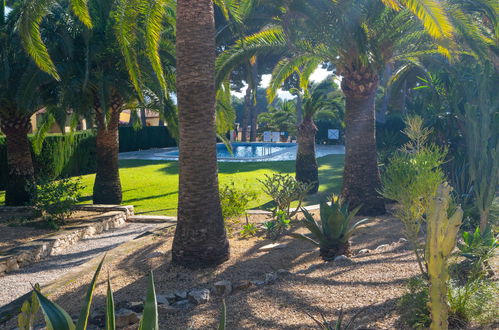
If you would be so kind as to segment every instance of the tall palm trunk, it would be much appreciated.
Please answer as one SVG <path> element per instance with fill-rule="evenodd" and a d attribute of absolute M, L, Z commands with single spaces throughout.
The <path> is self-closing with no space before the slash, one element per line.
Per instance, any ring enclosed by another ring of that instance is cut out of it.
<path fill-rule="evenodd" d="M 258 88 L 257 89 L 258 69 L 256 56 L 251 63 L 251 74 L 252 84 L 254 87 L 252 91 L 252 97 L 250 105 L 251 105 L 250 110 L 251 117 L 250 142 L 256 142 L 257 122 L 258 110 L 255 102 L 256 100 Z"/>
<path fill-rule="evenodd" d="M 359 71 L 345 69 L 341 86 L 346 98 L 345 131 L 346 143 L 345 148 L 346 152 L 342 194 L 344 199 L 348 201 L 352 208 L 362 205 L 359 214 L 366 215 L 379 215 L 385 213 L 384 201 L 378 192 L 381 186 L 380 174 L 378 169 L 375 133 L 375 96 L 378 85 L 378 75 L 365 70 Z"/>
<path fill-rule="evenodd" d="M 214 11 L 212 0 L 177 0 L 177 34 L 176 38 L 177 60 L 177 86 L 179 113 L 179 186 L 178 221 L 172 248 L 172 262 L 192 267 L 200 267 L 220 264 L 229 259 L 229 246 L 224 226 L 219 197 L 216 150 L 215 113 L 215 40 Z"/>
<path fill-rule="evenodd" d="M 318 168 L 315 149 L 315 138 L 317 129 L 311 117 L 306 116 L 298 127 L 298 147 L 296 159 L 296 180 L 301 182 L 314 183 L 313 187 L 309 192 L 310 194 L 317 193 L 319 185 Z"/>
<path fill-rule="evenodd" d="M 119 145 L 119 135 L 118 131 L 119 123 L 119 117 L 123 102 L 119 96 L 114 95 L 111 105 L 110 113 L 107 117 L 102 108 L 98 98 L 97 97 L 93 107 L 96 114 L 97 123 L 96 150 L 96 175 L 93 190 L 93 200 L 94 204 L 121 204 L 122 200 L 122 191 L 119 174 L 119 163 L 118 159 Z"/>
<path fill-rule="evenodd" d="M 31 129 L 31 124 L 29 115 L 22 117 L 16 117 L 4 118 L 0 121 L 1 129 L 6 135 L 8 172 L 6 188 L 5 204 L 10 206 L 25 205 L 29 203 L 31 198 L 31 190 L 29 186 L 35 183 L 33 162 L 31 156 L 30 144 L 28 138 L 28 134 Z"/>
<path fill-rule="evenodd" d="M 242 142 L 246 142 L 248 137 L 247 138 L 248 128 L 248 121 L 250 120 L 251 108 L 251 90 L 248 85 L 244 98 L 244 103 L 243 112 L 241 132 L 241 140 Z"/>

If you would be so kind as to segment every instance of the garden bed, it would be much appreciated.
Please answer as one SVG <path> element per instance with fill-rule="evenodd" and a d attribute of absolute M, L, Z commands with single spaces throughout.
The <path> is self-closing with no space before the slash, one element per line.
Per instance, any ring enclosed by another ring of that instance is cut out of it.
<path fill-rule="evenodd" d="M 317 316 L 322 313 L 333 320 L 342 306 L 347 315 L 351 316 L 361 309 L 366 309 L 355 323 L 373 329 L 404 328 L 399 324 L 395 301 L 406 292 L 406 279 L 418 274 L 417 265 L 407 243 L 399 240 L 402 235 L 400 221 L 390 217 L 381 217 L 374 220 L 354 236 L 352 247 L 353 255 L 350 260 L 325 263 L 320 259 L 318 250 L 307 242 L 286 237 L 277 240 L 282 246 L 264 252 L 259 248 L 274 242 L 263 238 L 240 239 L 236 234 L 230 239 L 231 259 L 220 267 L 192 271 L 172 264 L 170 253 L 173 231 L 166 233 L 127 255 L 108 259 L 103 270 L 105 274 L 109 270 L 117 304 L 121 305 L 125 302 L 140 302 L 144 297 L 147 286 L 147 273 L 150 268 L 154 270 L 157 294 L 164 295 L 179 290 L 187 290 L 195 288 L 211 288 L 216 281 L 228 280 L 234 283 L 251 280 L 263 281 L 266 275 L 281 269 L 288 270 L 289 274 L 280 276 L 273 284 L 259 286 L 255 285 L 243 290 L 235 291 L 226 298 L 228 313 L 228 329 L 300 329 L 313 327 L 314 323 L 305 313 Z M 161 329 L 215 328 L 222 298 L 213 296 L 207 304 L 179 309 L 159 307 Z M 79 275 L 68 284 L 56 291 L 52 296 L 73 314 L 78 314 L 79 305 L 73 302 L 80 301 L 92 276 L 92 270 L 84 276 Z M 101 277 L 97 292 L 92 318 L 104 310 L 105 276 Z M 251 222 L 266 221 L 265 215 L 251 216 Z M 370 249 L 369 253 L 358 255 L 360 249 Z M 297 228 L 298 232 L 306 233 L 303 228 Z"/>
<path fill-rule="evenodd" d="M 28 211 L 24 212 L 15 209 L 7 210 L 3 209 L 0 213 L 0 230 L 2 234 L 0 238 L 0 275 L 14 271 L 24 266 L 41 260 L 50 255 L 54 255 L 82 239 L 123 225 L 129 214 L 133 214 L 133 208 L 129 213 L 128 209 L 122 210 L 112 210 L 108 207 L 104 208 L 94 207 L 80 207 L 80 210 L 75 211 L 58 230 L 49 228 L 42 218 L 29 216 Z"/>

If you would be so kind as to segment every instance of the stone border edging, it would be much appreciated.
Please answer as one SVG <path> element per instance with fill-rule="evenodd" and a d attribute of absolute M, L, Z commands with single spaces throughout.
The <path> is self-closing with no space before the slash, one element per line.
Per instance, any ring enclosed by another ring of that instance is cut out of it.
<path fill-rule="evenodd" d="M 65 230 L 50 234 L 46 236 L 19 246 L 15 247 L 0 254 L 0 277 L 8 272 L 14 271 L 24 266 L 41 260 L 48 256 L 53 255 L 66 247 L 74 244 L 82 239 L 87 238 L 111 229 L 120 227 L 125 224 L 127 217 L 127 211 L 123 210 L 108 211 L 100 215 L 95 216 L 88 220 L 88 224 L 70 227 L 67 227 Z"/>

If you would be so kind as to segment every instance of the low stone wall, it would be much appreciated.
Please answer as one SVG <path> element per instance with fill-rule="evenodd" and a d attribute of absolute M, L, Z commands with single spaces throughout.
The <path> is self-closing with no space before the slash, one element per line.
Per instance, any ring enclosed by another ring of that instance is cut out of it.
<path fill-rule="evenodd" d="M 58 232 L 11 249 L 0 255 L 0 276 L 8 272 L 14 271 L 24 266 L 41 260 L 48 256 L 56 254 L 68 246 L 72 245 L 82 239 L 90 237 L 111 229 L 123 226 L 127 220 L 129 213 L 133 214 L 133 208 L 129 208 L 114 206 L 117 210 L 111 211 L 107 211 L 112 208 L 107 207 L 105 213 L 94 217 L 88 220 L 87 223 L 71 227 L 67 227 L 63 230 Z M 91 211 L 101 211 L 102 209 L 95 208 Z M 91 210 L 88 206 L 85 210 Z"/>
<path fill-rule="evenodd" d="M 79 205 L 75 205 L 73 208 L 76 210 L 87 211 L 102 212 L 117 211 L 121 211 L 126 213 L 127 218 L 134 215 L 134 206 L 132 205 L 117 205 L 95 204 L 81 204 Z"/>

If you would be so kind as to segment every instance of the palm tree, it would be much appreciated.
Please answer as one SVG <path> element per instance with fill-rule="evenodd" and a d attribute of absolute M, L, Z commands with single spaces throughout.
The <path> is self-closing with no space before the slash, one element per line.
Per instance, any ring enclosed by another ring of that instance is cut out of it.
<path fill-rule="evenodd" d="M 40 32 L 40 24 L 45 15 L 57 8 L 53 2 L 45 2 L 40 0 L 33 3 L 23 3 L 18 24 L 24 47 L 40 68 L 44 70 L 61 82 L 65 104 L 73 108 L 89 107 L 94 115 L 97 128 L 96 175 L 93 192 L 93 201 L 97 204 L 120 204 L 122 200 L 118 158 L 118 130 L 120 113 L 129 103 L 143 100 L 143 93 L 146 84 L 156 79 L 160 86 L 160 96 L 166 99 L 167 93 L 164 66 L 159 56 L 163 31 L 169 29 L 163 24 L 167 13 L 173 14 L 172 3 L 167 0 L 158 1 L 152 0 L 95 0 L 87 7 L 86 1 L 71 1 L 71 8 L 84 25 L 73 23 L 75 34 L 73 42 L 76 46 L 70 62 L 57 58 L 57 53 L 54 54 L 55 64 L 42 40 Z M 143 57 L 148 59 L 152 74 L 145 75 Z M 59 71 L 57 66 L 72 69 Z M 70 70 L 74 75 L 66 75 Z"/>
<path fill-rule="evenodd" d="M 179 188 L 178 221 L 172 248 L 172 258 L 175 263 L 196 267 L 220 264 L 229 259 L 229 246 L 224 226 L 219 197 L 216 152 L 215 109 L 215 38 L 214 9 L 212 0 L 177 0 L 177 33 L 176 37 L 177 65 L 177 88 L 179 115 Z"/>
<path fill-rule="evenodd" d="M 298 148 L 296 158 L 296 180 L 308 183 L 314 183 L 309 193 L 313 194 L 318 191 L 319 185 L 318 166 L 316 156 L 315 140 L 317 129 L 314 122 L 314 117 L 317 112 L 327 107 L 326 96 L 328 86 L 332 83 L 326 79 L 323 83 L 312 87 L 310 94 L 307 89 L 303 98 L 302 113 L 303 111 L 302 119 L 298 127 L 298 138 L 297 136 Z"/>
<path fill-rule="evenodd" d="M 413 59 L 423 55 L 445 52 L 449 54 L 448 49 L 434 42 L 444 40 L 449 44 L 452 27 L 439 1 L 410 1 L 366 0 L 358 1 L 348 0 L 340 1 L 316 0 L 304 2 L 291 0 L 283 2 L 283 12 L 274 26 L 238 42 L 219 57 L 217 64 L 221 75 L 242 59 L 264 52 L 274 52 L 288 55 L 274 70 L 284 80 L 295 72 L 312 71 L 322 62 L 331 63 L 336 69 L 336 74 L 343 76 L 341 87 L 346 98 L 345 132 L 346 142 L 346 151 L 342 198 L 349 201 L 352 208 L 362 205 L 359 214 L 370 215 L 385 213 L 384 200 L 379 196 L 380 180 L 378 168 L 375 135 L 375 116 L 374 105 L 380 72 L 386 63 Z"/>
<path fill-rule="evenodd" d="M 7 161 L 9 172 L 7 178 L 5 201 L 6 205 L 24 205 L 29 203 L 32 197 L 30 187 L 35 181 L 35 175 L 31 153 L 31 145 L 28 139 L 28 135 L 31 131 L 31 117 L 41 106 L 39 94 L 42 85 L 47 82 L 48 76 L 38 69 L 32 62 L 28 56 L 24 54 L 20 48 L 20 41 L 15 32 L 15 18 L 19 15 L 16 7 L 5 19 L 5 4 L 2 0 L 0 4 L 0 45 L 0 61 L 3 67 L 0 73 L 0 130 L 6 135 L 7 153 Z"/>

